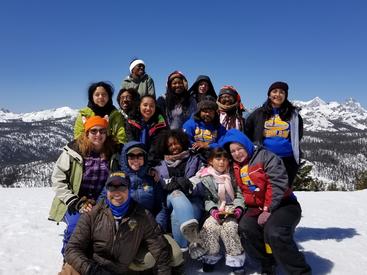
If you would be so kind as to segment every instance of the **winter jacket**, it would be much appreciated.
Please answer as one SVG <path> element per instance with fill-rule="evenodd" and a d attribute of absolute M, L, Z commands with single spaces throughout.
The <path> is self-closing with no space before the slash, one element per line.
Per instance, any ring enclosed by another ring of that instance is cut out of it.
<path fill-rule="evenodd" d="M 83 175 L 83 158 L 77 151 L 75 141 L 65 146 L 61 154 L 55 164 L 51 179 L 53 189 L 56 193 L 56 194 L 53 200 L 49 215 L 49 219 L 58 222 L 62 220 L 67 210 L 68 204 L 77 198 L 82 181 Z M 118 154 L 114 154 L 110 160 L 110 171 L 114 171 L 118 170 L 119 162 Z"/>
<path fill-rule="evenodd" d="M 189 179 L 194 185 L 195 193 L 200 194 L 203 198 L 205 205 L 205 211 L 208 212 L 213 208 L 218 208 L 220 199 L 218 193 L 218 184 L 214 182 L 214 179 L 212 175 L 208 175 L 202 176 L 197 175 Z M 244 199 L 242 195 L 241 190 L 237 185 L 235 181 L 232 181 L 232 187 L 234 191 L 235 197 L 232 203 L 234 207 L 240 207 L 244 210 Z"/>
<path fill-rule="evenodd" d="M 145 143 L 141 140 L 142 136 L 142 132 L 146 126 L 147 130 L 147 143 L 144 145 L 148 152 L 148 165 L 153 166 L 157 164 L 158 160 L 156 159 L 158 155 L 156 146 L 157 146 L 158 137 L 161 132 L 168 129 L 167 123 L 164 118 L 161 114 L 157 114 L 152 117 L 147 123 L 129 118 L 126 124 L 126 130 L 128 141 L 139 141 Z"/>
<path fill-rule="evenodd" d="M 264 124 L 266 120 L 265 106 L 262 106 L 251 113 L 247 119 L 246 118 L 245 131 L 246 135 L 254 142 L 259 144 L 263 144 L 263 140 L 264 136 L 263 134 L 264 130 Z M 290 138 L 292 146 L 293 155 L 298 165 L 300 162 L 300 141 L 303 135 L 303 120 L 296 109 L 292 114 L 291 118 L 288 122 L 290 125 Z"/>
<path fill-rule="evenodd" d="M 140 247 L 143 243 L 147 245 L 148 249 L 156 260 L 157 274 L 172 274 L 169 266 L 170 260 L 170 247 L 150 213 L 138 204 L 132 200 L 127 213 L 123 218 L 117 230 L 116 231 L 115 221 L 110 209 L 103 199 L 93 208 L 91 212 L 81 215 L 81 216 L 66 249 L 65 260 L 75 268 L 80 274 L 86 274 L 93 264 L 97 264 L 114 274 L 125 274 L 128 270 L 129 263 L 132 263 Z"/>
<path fill-rule="evenodd" d="M 122 116 L 120 112 L 116 109 L 115 109 L 110 113 L 109 118 L 108 135 L 112 135 L 117 140 L 115 141 L 121 144 L 128 142 L 127 141 L 127 140 L 125 132 L 124 121 Z M 84 117 L 88 118 L 95 115 L 95 114 L 91 108 L 87 107 L 82 109 L 81 109 L 77 118 L 75 122 L 74 131 L 74 139 L 77 139 L 84 131 L 84 127 L 82 119 L 82 117 Z"/>
<path fill-rule="evenodd" d="M 191 118 L 184 123 L 183 128 L 184 131 L 188 136 L 192 145 L 195 141 L 203 141 L 209 143 L 209 148 L 214 148 L 218 146 L 218 140 L 226 133 L 226 129 L 219 123 L 209 124 L 204 123 L 198 116 L 197 114 Z"/>
<path fill-rule="evenodd" d="M 148 172 L 147 157 L 145 160 L 145 164 L 141 167 L 139 171 L 134 171 L 129 167 L 128 162 L 127 154 L 128 150 L 134 147 L 139 147 L 145 150 L 145 146 L 141 143 L 136 141 L 132 141 L 125 144 L 121 153 L 120 162 L 120 166 L 122 170 L 129 176 L 130 180 L 130 187 L 131 197 L 140 204 L 152 213 L 155 216 L 160 218 L 156 220 L 164 229 L 168 222 L 168 215 L 166 215 L 164 207 L 164 195 L 160 183 L 155 183 L 152 176 L 149 176 Z"/>
<path fill-rule="evenodd" d="M 238 186 L 241 188 L 246 207 L 255 208 L 260 212 L 265 206 L 271 212 L 278 208 L 282 201 L 290 198 L 295 199 L 291 190 L 288 185 L 288 179 L 285 167 L 281 159 L 271 152 L 266 150 L 262 146 L 255 147 L 246 135 L 236 129 L 232 129 L 227 132 L 225 136 L 220 142 L 220 146 L 226 148 L 230 143 L 234 142 L 242 144 L 246 150 L 249 156 L 248 160 L 244 164 L 240 164 L 234 161 L 232 172 Z M 247 170 L 245 165 L 248 165 Z"/>
<path fill-rule="evenodd" d="M 131 75 L 127 76 L 122 82 L 121 87 L 122 88 L 126 89 L 133 88 L 139 93 L 140 97 L 144 96 L 145 95 L 151 95 L 155 97 L 155 88 L 153 79 L 147 74 L 146 74 L 139 80 L 137 80 L 131 77 Z"/>
<path fill-rule="evenodd" d="M 191 97 L 198 103 L 200 98 L 198 91 L 199 84 L 201 81 L 205 81 L 207 82 L 209 87 L 208 90 L 205 95 L 207 95 L 217 99 L 217 95 L 216 93 L 213 85 L 210 78 L 208 76 L 204 75 L 199 75 L 196 80 L 190 88 L 189 90 L 190 96 Z"/>

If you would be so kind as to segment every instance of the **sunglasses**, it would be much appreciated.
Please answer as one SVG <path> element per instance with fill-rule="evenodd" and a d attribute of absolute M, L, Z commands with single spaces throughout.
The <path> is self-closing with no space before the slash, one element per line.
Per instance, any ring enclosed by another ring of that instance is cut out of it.
<path fill-rule="evenodd" d="M 144 158 L 144 154 L 143 153 L 139 153 L 137 154 L 130 154 L 126 155 L 128 156 L 128 159 L 135 159 Z"/>
<path fill-rule="evenodd" d="M 119 191 L 122 192 L 124 192 L 129 188 L 125 185 L 109 185 L 107 188 L 108 191 L 111 192 Z"/>
<path fill-rule="evenodd" d="M 107 129 L 103 128 L 98 129 L 96 128 L 92 129 L 90 129 L 89 132 L 90 133 L 93 135 L 97 135 L 97 133 L 101 133 L 99 134 L 104 135 L 107 133 Z"/>

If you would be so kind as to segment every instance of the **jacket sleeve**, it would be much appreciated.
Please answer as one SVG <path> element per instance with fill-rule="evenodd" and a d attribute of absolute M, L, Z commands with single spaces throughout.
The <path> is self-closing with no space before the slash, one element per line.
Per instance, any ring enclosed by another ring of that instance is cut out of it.
<path fill-rule="evenodd" d="M 195 141 L 194 137 L 195 133 L 195 123 L 193 119 L 188 119 L 183 125 L 183 131 L 185 132 L 189 139 L 191 144 L 193 144 Z"/>
<path fill-rule="evenodd" d="M 164 237 L 158 225 L 155 221 L 151 214 L 147 211 L 145 211 L 146 215 L 146 224 L 144 232 L 144 241 L 147 243 L 148 249 L 156 260 L 156 265 L 158 274 L 171 274 L 170 260 L 171 256 L 171 248 L 168 243 L 168 242 Z"/>
<path fill-rule="evenodd" d="M 151 95 L 155 97 L 156 96 L 155 93 L 155 87 L 153 79 L 150 77 L 149 76 L 147 83 L 147 92 L 150 96 Z"/>
<path fill-rule="evenodd" d="M 255 124 L 254 126 L 255 114 L 253 113 L 251 113 L 245 121 L 244 127 L 244 131 L 247 136 L 248 136 L 251 141 L 254 141 L 254 134 Z"/>
<path fill-rule="evenodd" d="M 224 136 L 225 136 L 227 130 L 221 125 L 220 125 L 218 129 L 218 135 L 216 141 L 210 144 L 209 143 L 209 148 L 213 149 L 219 146 L 218 141 Z"/>
<path fill-rule="evenodd" d="M 298 114 L 299 124 L 299 140 L 301 140 L 303 136 L 303 121 L 302 117 Z"/>
<path fill-rule="evenodd" d="M 241 189 L 238 187 L 236 183 L 235 183 L 233 184 L 232 185 L 234 190 L 235 196 L 234 200 L 233 201 L 233 205 L 236 207 L 241 207 L 243 209 L 245 208 L 244 199 Z"/>
<path fill-rule="evenodd" d="M 74 127 L 74 139 L 77 139 L 84 131 L 84 126 L 82 120 L 82 115 L 79 113 L 76 119 Z"/>
<path fill-rule="evenodd" d="M 269 181 L 268 185 L 266 189 L 264 206 L 268 207 L 269 211 L 271 212 L 276 209 L 279 205 L 283 197 L 285 192 L 288 188 L 288 178 L 287 174 L 286 169 L 281 159 L 277 156 L 269 151 L 263 150 L 264 158 L 264 166 L 265 172 L 268 177 Z"/>
<path fill-rule="evenodd" d="M 88 258 L 88 252 L 90 250 L 92 241 L 90 237 L 91 235 L 91 216 L 88 214 L 83 214 L 80 218 L 70 239 L 66 248 L 65 257 L 66 262 L 73 266 L 80 274 L 87 274 L 89 268 L 94 261 Z"/>
<path fill-rule="evenodd" d="M 52 187 L 56 194 L 56 197 L 66 204 L 70 204 L 73 200 L 78 199 L 78 195 L 74 194 L 71 188 L 72 184 L 70 181 L 70 175 L 72 167 L 71 166 L 71 161 L 70 156 L 64 149 L 56 162 L 53 171 L 51 179 L 52 183 Z"/>
<path fill-rule="evenodd" d="M 115 137 L 117 143 L 123 144 L 127 142 L 127 136 L 125 132 L 125 125 L 124 120 L 120 112 L 116 110 L 115 110 L 111 113 L 110 118 L 109 125 L 110 133 L 108 133 L 114 137 Z"/>

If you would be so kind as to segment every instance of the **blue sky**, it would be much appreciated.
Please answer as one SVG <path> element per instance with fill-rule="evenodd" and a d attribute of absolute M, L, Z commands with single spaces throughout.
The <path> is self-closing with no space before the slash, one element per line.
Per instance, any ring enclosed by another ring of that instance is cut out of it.
<path fill-rule="evenodd" d="M 27 112 L 65 106 L 77 108 L 87 105 L 87 87 L 91 82 L 107 80 L 113 83 L 117 94 L 122 78 L 127 75 L 130 60 L 136 56 L 145 60 L 147 72 L 153 77 L 158 95 L 164 93 L 167 75 L 178 68 L 186 75 L 190 86 L 199 74 L 205 74 L 210 76 L 217 91 L 225 84 L 234 85 L 240 93 L 245 106 L 252 108 L 264 102 L 269 85 L 276 80 L 286 81 L 290 85 L 289 98 L 306 101 L 318 96 L 327 101 L 343 101 L 351 96 L 367 108 L 367 2 L 350 0 L 268 1 L 218 1 L 214 0 L 172 1 L 65 0 L 61 1 L 41 0 L 2 0 L 0 4 L 0 90 L 1 96 L 0 107 L 15 112 Z"/>

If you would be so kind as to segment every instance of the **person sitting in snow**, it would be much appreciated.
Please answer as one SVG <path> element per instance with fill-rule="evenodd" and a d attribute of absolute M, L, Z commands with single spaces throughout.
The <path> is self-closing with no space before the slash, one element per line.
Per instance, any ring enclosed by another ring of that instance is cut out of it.
<path fill-rule="evenodd" d="M 209 154 L 209 150 L 214 148 L 218 146 L 218 140 L 225 134 L 226 130 L 219 122 L 219 116 L 217 112 L 218 108 L 214 98 L 208 95 L 206 98 L 199 102 L 197 106 L 198 108 L 197 112 L 188 120 L 184 123 L 183 128 L 184 132 L 188 135 L 191 143 L 191 147 L 195 152 L 199 153 L 205 163 Z"/>
<path fill-rule="evenodd" d="M 311 267 L 306 263 L 304 255 L 299 251 L 294 240 L 294 231 L 301 218 L 301 207 L 289 185 L 286 169 L 281 159 L 273 153 L 260 146 L 255 147 L 248 137 L 237 129 L 231 129 L 226 134 L 219 144 L 231 154 L 233 160 L 232 171 L 237 184 L 242 191 L 245 203 L 247 208 L 239 223 L 239 233 L 245 249 L 250 256 L 256 258 L 261 264 L 261 274 L 275 274 L 275 267 L 276 263 L 280 264 L 288 274 L 311 274 Z"/>
<path fill-rule="evenodd" d="M 189 179 L 196 185 L 194 192 L 201 195 L 205 203 L 205 210 L 208 217 L 205 221 L 198 237 L 195 229 L 183 231 L 184 236 L 191 242 L 198 242 L 198 245 L 194 246 L 190 244 L 190 256 L 193 258 L 200 258 L 203 263 L 203 272 L 210 272 L 214 270 L 214 266 L 222 257 L 220 250 L 220 239 L 223 242 L 225 251 L 226 265 L 230 267 L 235 274 L 243 274 L 244 271 L 245 255 L 238 233 L 238 225 L 237 221 L 241 218 L 244 208 L 244 200 L 242 196 L 240 188 L 238 188 L 235 182 L 232 182 L 229 172 L 229 161 L 230 157 L 225 149 L 219 147 L 212 150 L 208 160 L 208 166 L 203 168 L 197 172 L 196 176 Z M 202 251 L 200 247 L 207 251 L 206 255 L 201 255 Z"/>

